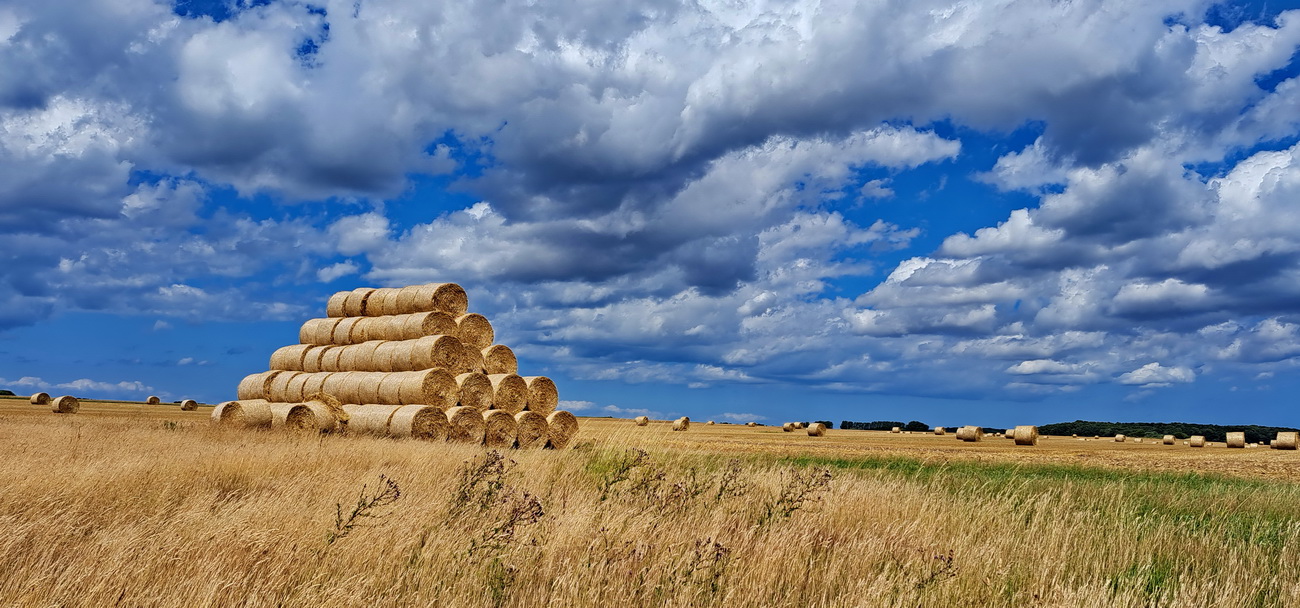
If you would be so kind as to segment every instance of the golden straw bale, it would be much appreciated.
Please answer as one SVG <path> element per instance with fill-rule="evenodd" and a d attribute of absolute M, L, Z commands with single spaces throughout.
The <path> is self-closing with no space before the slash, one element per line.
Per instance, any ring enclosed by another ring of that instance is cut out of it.
<path fill-rule="evenodd" d="M 672 431 L 688 431 L 690 426 L 690 421 L 689 417 L 683 416 L 673 422 L 672 427 Z"/>
<path fill-rule="evenodd" d="M 959 440 L 967 442 L 977 442 L 982 440 L 984 436 L 984 432 L 982 427 L 974 426 L 962 426 L 957 429 L 956 436 Z"/>
<path fill-rule="evenodd" d="M 504 374 L 487 374 L 492 387 L 492 409 L 498 409 L 506 411 L 513 415 L 523 411 L 528 402 L 528 389 L 527 382 L 521 377 L 515 374 Z M 544 415 L 550 414 L 547 411 Z"/>
<path fill-rule="evenodd" d="M 343 307 L 345 317 L 356 317 L 363 316 L 366 302 L 370 295 L 374 292 L 374 288 L 357 288 L 350 293 L 344 300 Z"/>
<path fill-rule="evenodd" d="M 489 347 L 493 344 L 495 335 L 493 327 L 486 317 L 477 313 L 469 313 L 454 317 L 456 328 L 455 334 L 467 348 L 481 350 Z"/>
<path fill-rule="evenodd" d="M 344 317 L 344 303 L 347 297 L 352 292 L 348 291 L 343 291 L 332 294 L 328 299 L 326 312 L 328 317 L 339 318 Z"/>
<path fill-rule="evenodd" d="M 648 416 L 637 416 L 634 420 L 635 426 L 647 426 L 649 422 Z"/>
<path fill-rule="evenodd" d="M 401 405 L 401 387 L 406 375 L 399 373 L 390 373 L 384 375 L 380 381 L 378 387 L 378 399 L 375 401 L 380 404 L 393 405 Z"/>
<path fill-rule="evenodd" d="M 481 413 L 484 420 L 485 432 L 484 445 L 491 448 L 509 448 L 515 445 L 518 432 L 518 424 L 513 415 L 502 410 L 488 410 Z"/>
<path fill-rule="evenodd" d="M 304 394 L 311 394 L 319 392 L 323 392 L 325 379 L 329 377 L 330 373 L 326 372 L 316 372 L 314 373 L 307 373 L 307 379 L 304 383 L 303 388 Z"/>
<path fill-rule="evenodd" d="M 896 426 L 892 427 L 890 432 L 896 434 L 901 433 L 901 428 Z"/>
<path fill-rule="evenodd" d="M 392 317 L 395 321 L 394 325 L 398 327 L 399 337 L 390 339 L 414 339 L 425 336 L 440 335 L 459 335 L 459 329 L 453 316 L 443 311 L 429 311 Z"/>
<path fill-rule="evenodd" d="M 550 449 L 563 449 L 567 447 L 576 435 L 578 430 L 578 422 L 576 417 L 569 411 L 557 410 L 546 417 L 548 428 L 548 441 L 546 447 Z"/>
<path fill-rule="evenodd" d="M 820 437 L 825 435 L 827 428 L 823 423 L 818 422 L 812 424 L 807 427 L 807 433 L 809 436 Z"/>
<path fill-rule="evenodd" d="M 791 424 L 793 424 L 795 430 L 803 430 L 807 427 L 806 426 L 803 422 L 795 422 Z"/>
<path fill-rule="evenodd" d="M 527 390 L 526 409 L 546 415 L 548 415 L 557 408 L 559 400 L 558 390 L 553 380 L 545 376 L 529 376 L 523 378 L 526 384 Z"/>
<path fill-rule="evenodd" d="M 237 387 L 237 398 L 241 400 L 250 399 L 265 399 L 267 395 L 266 390 L 267 378 L 268 372 L 259 372 L 244 377 L 239 383 Z"/>
<path fill-rule="evenodd" d="M 388 436 L 390 420 L 395 412 L 403 406 L 399 405 L 365 404 L 346 404 L 342 407 L 349 417 L 347 432 L 351 434 L 361 434 L 381 436 Z"/>
<path fill-rule="evenodd" d="M 463 288 L 455 283 L 434 283 L 422 285 L 416 285 L 404 287 L 399 290 L 395 302 L 397 310 L 385 314 L 395 314 L 440 311 L 448 313 L 454 317 L 464 314 L 468 307 L 468 298 Z"/>
<path fill-rule="evenodd" d="M 1229 448 L 1244 448 L 1246 443 L 1244 432 L 1228 432 L 1226 435 L 1226 446 Z"/>
<path fill-rule="evenodd" d="M 374 352 L 372 356 L 373 371 L 391 372 L 398 371 L 406 371 L 395 369 L 396 365 L 396 358 L 403 342 L 382 340 L 377 342 Z"/>
<path fill-rule="evenodd" d="M 314 345 L 329 345 L 333 343 L 333 333 L 341 318 L 318 318 L 307 320 L 302 326 L 299 333 L 300 343 Z"/>
<path fill-rule="evenodd" d="M 458 367 L 459 371 L 464 372 L 475 372 L 486 373 L 486 364 L 481 350 L 466 347 L 463 350 L 462 358 Z"/>
<path fill-rule="evenodd" d="M 267 390 L 267 399 L 274 402 L 285 402 L 290 401 L 288 394 L 288 387 L 290 382 L 296 377 L 303 374 L 303 372 L 289 371 L 281 371 L 272 378 Z"/>
<path fill-rule="evenodd" d="M 355 389 L 356 403 L 376 404 L 380 402 L 380 385 L 383 379 L 388 374 L 373 372 L 364 373 L 359 379 L 353 381 L 357 383 Z"/>
<path fill-rule="evenodd" d="M 711 420 L 710 420 L 705 423 L 707 427 L 707 425 L 714 425 L 716 424 L 715 421 Z"/>
<path fill-rule="evenodd" d="M 306 354 L 311 345 L 301 344 L 296 344 L 282 347 L 273 352 L 270 358 L 269 368 L 273 370 L 303 371 L 303 362 Z"/>
<path fill-rule="evenodd" d="M 518 368 L 517 360 L 513 352 L 508 346 L 497 344 L 489 347 L 481 351 L 484 361 L 484 365 L 485 369 L 488 374 L 518 374 Z"/>
<path fill-rule="evenodd" d="M 303 400 L 306 395 L 305 386 L 308 381 L 313 378 L 314 374 L 308 373 L 299 373 L 290 380 L 287 385 L 283 396 L 283 400 L 289 402 L 298 402 Z"/>
<path fill-rule="evenodd" d="M 303 430 L 312 422 L 310 410 L 300 403 L 273 402 L 268 403 L 268 407 L 272 415 L 271 429 Z"/>
<path fill-rule="evenodd" d="M 757 422 L 751 421 L 745 423 L 745 426 L 750 427 L 755 427 L 759 426 Z"/>
<path fill-rule="evenodd" d="M 160 397 L 152 395 L 145 400 L 145 404 L 150 405 L 156 405 L 160 404 Z"/>
<path fill-rule="evenodd" d="M 330 340 L 331 344 L 341 346 L 352 344 L 352 333 L 358 321 L 357 317 L 348 317 L 339 320 L 333 328 Z"/>
<path fill-rule="evenodd" d="M 1032 446 L 1037 445 L 1039 438 L 1039 432 L 1037 426 L 1029 425 L 1016 426 L 1011 434 L 1014 440 L 1014 445 Z"/>
<path fill-rule="evenodd" d="M 180 407 L 181 411 L 193 411 L 197 410 L 198 404 L 196 400 L 190 399 L 186 399 L 181 402 Z"/>
<path fill-rule="evenodd" d="M 934 435 L 944 435 L 946 432 L 944 427 L 935 427 L 933 431 Z"/>
<path fill-rule="evenodd" d="M 1122 443 L 1126 441 L 1126 439 L 1125 435 L 1121 434 L 1116 434 L 1113 441 Z"/>
<path fill-rule="evenodd" d="M 353 372 L 358 371 L 362 371 L 358 366 L 358 359 L 360 351 L 356 345 L 336 347 L 343 352 L 339 357 L 338 363 L 339 367 L 339 371 Z"/>
<path fill-rule="evenodd" d="M 432 369 L 415 372 L 406 372 L 410 375 L 399 385 L 399 392 L 402 404 L 420 404 L 431 405 L 445 409 L 455 407 L 459 397 L 459 388 L 454 377 L 450 372 L 440 369 Z"/>
<path fill-rule="evenodd" d="M 414 404 L 400 406 L 393 415 L 389 425 L 390 436 L 397 438 L 411 438 L 429 441 L 441 441 L 447 439 L 450 431 L 450 424 L 444 410 L 430 405 Z"/>
<path fill-rule="evenodd" d="M 355 362 L 360 371 L 368 371 L 372 372 L 381 371 L 387 371 L 378 368 L 376 364 L 376 351 L 382 341 L 367 341 L 352 347 L 357 349 L 357 353 Z"/>
<path fill-rule="evenodd" d="M 455 378 L 458 385 L 458 405 L 472 407 L 482 410 L 492 409 L 492 405 L 495 392 L 494 384 L 486 374 L 475 372 L 458 374 Z"/>
<path fill-rule="evenodd" d="M 1270 444 L 1270 449 L 1287 450 L 1296 450 L 1297 446 L 1299 433 L 1292 431 L 1283 431 L 1277 433 L 1276 437 Z"/>
<path fill-rule="evenodd" d="M 1176 437 L 1173 435 L 1164 435 L 1162 438 L 1162 443 L 1165 445 L 1174 445 L 1176 441 Z"/>
<path fill-rule="evenodd" d="M 485 423 L 480 411 L 474 408 L 457 406 L 447 409 L 445 414 L 449 423 L 449 428 L 447 437 L 448 441 L 463 443 L 478 444 L 483 443 L 485 436 Z"/>
<path fill-rule="evenodd" d="M 326 376 L 321 385 L 320 392 L 330 394 L 344 402 L 348 401 L 344 393 L 349 377 L 355 372 L 329 372 Z"/>
<path fill-rule="evenodd" d="M 46 405 L 50 403 L 51 397 L 47 392 L 39 392 L 32 395 L 29 400 L 30 404 L 35 405 Z"/>
<path fill-rule="evenodd" d="M 425 336 L 414 340 L 412 366 L 413 370 L 434 369 L 460 370 L 462 356 L 465 349 L 457 337 L 448 335 L 437 335 L 435 336 Z"/>
<path fill-rule="evenodd" d="M 49 404 L 53 413 L 67 413 L 74 414 L 79 411 L 79 402 L 75 397 L 66 395 L 52 399 Z"/>
<path fill-rule="evenodd" d="M 337 347 L 326 345 L 314 345 L 309 348 L 304 356 L 302 366 L 302 371 L 311 373 L 323 371 L 322 366 L 322 360 L 327 351 Z"/>
<path fill-rule="evenodd" d="M 783 432 L 794 432 L 795 428 L 793 423 L 787 422 L 782 425 Z"/>
<path fill-rule="evenodd" d="M 329 348 L 322 354 L 319 366 L 321 371 L 326 372 L 339 372 L 343 371 L 341 362 L 343 354 L 347 352 L 345 346 L 334 346 Z"/>
<path fill-rule="evenodd" d="M 239 428 L 270 428 L 272 424 L 272 414 L 269 406 L 269 402 L 263 399 L 255 399 L 253 400 L 243 400 L 229 401 L 219 404 L 213 411 L 211 415 L 214 422 L 221 425 Z"/>
<path fill-rule="evenodd" d="M 517 430 L 515 447 L 520 449 L 543 448 L 549 439 L 549 427 L 546 417 L 536 412 L 526 411 L 514 415 Z"/>
<path fill-rule="evenodd" d="M 322 433 L 327 433 L 341 430 L 340 422 L 336 417 L 334 412 L 325 403 L 318 401 L 309 401 L 295 405 L 302 409 L 294 409 L 287 416 L 286 427 L 294 429 Z"/>

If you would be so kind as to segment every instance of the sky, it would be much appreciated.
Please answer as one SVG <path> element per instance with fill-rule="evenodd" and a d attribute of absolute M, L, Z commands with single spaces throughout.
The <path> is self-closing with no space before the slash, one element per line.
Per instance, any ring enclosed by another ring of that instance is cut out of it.
<path fill-rule="evenodd" d="M 0 13 L 0 388 L 107 398 L 224 401 L 310 318 L 322 316 L 329 293 L 358 287 L 456 281 L 519 357 L 521 374 L 552 376 L 575 414 L 730 421 L 889 420 L 998 426 L 1088 419 L 1300 426 L 1300 7 L 1283 2 L 1127 1 L 824 1 L 563 3 L 385 0 L 7 0 Z"/>

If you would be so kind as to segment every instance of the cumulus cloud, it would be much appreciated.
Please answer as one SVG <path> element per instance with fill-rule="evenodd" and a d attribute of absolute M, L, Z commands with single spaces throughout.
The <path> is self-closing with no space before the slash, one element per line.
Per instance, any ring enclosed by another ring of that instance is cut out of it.
<path fill-rule="evenodd" d="M 16 380 L 11 381 L 0 378 L 0 385 L 18 387 L 38 389 L 60 389 L 77 393 L 81 396 L 102 396 L 100 395 L 88 395 L 88 393 L 107 393 L 106 397 L 126 394 L 135 395 L 153 392 L 153 388 L 139 381 L 126 381 L 112 382 L 100 381 L 84 378 L 60 383 L 50 382 L 38 377 L 25 376 Z"/>
<path fill-rule="evenodd" d="M 1138 385 L 1147 388 L 1169 386 L 1174 383 L 1191 383 L 1195 378 L 1195 374 L 1191 369 L 1184 367 L 1169 367 L 1163 366 L 1157 362 L 1151 362 L 1139 368 L 1121 375 L 1118 380 L 1121 384 Z"/>

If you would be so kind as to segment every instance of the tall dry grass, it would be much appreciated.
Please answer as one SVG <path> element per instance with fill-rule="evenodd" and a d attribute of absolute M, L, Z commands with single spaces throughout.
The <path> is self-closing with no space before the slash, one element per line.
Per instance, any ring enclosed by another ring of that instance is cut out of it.
<path fill-rule="evenodd" d="M 1154 606 L 1300 606 L 1300 501 L 1296 483 L 977 462 L 929 466 L 915 459 L 796 457 L 752 453 L 726 457 L 656 447 L 642 426 L 579 435 L 576 450 L 495 452 L 457 444 L 225 431 L 200 423 L 45 416 L 0 419 L 0 602 L 6 605 L 263 606 Z"/>

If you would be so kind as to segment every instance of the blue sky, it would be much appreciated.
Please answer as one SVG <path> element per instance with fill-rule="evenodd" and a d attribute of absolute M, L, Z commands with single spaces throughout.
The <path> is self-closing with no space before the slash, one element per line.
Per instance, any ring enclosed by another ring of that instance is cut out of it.
<path fill-rule="evenodd" d="M 255 371 L 340 289 L 440 281 L 461 283 L 529 374 L 551 375 L 577 414 L 672 417 L 777 423 L 791 419 L 905 420 L 994 426 L 1079 419 L 1159 420 L 1300 425 L 1294 396 L 1300 387 L 1300 12 L 1283 3 L 1143 2 L 773 2 L 727 5 L 648 1 L 596 11 L 550 3 L 426 3 L 407 0 L 279 1 L 19 0 L 0 6 L 0 350 L 0 388 L 118 398 L 231 399 L 238 379 Z"/>

